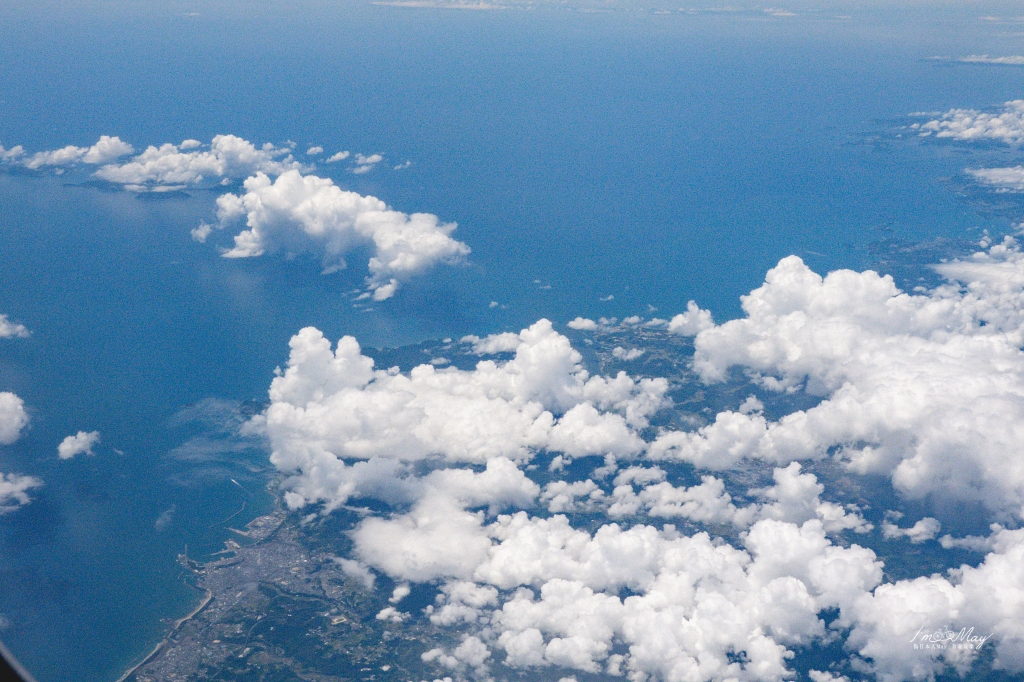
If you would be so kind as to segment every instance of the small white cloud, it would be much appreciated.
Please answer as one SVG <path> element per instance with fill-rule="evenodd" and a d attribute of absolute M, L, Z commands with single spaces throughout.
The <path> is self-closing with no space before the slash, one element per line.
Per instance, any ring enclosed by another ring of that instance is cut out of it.
<path fill-rule="evenodd" d="M 389 606 L 380 611 L 376 616 L 376 619 L 396 623 L 400 623 L 406 620 L 410 617 L 410 614 L 398 611 L 394 606 Z"/>
<path fill-rule="evenodd" d="M 478 355 L 486 355 L 510 352 L 516 350 L 521 342 L 520 335 L 512 332 L 497 334 L 490 335 L 482 339 L 473 335 L 466 336 L 459 340 L 463 343 L 468 343 L 472 344 L 474 353 Z"/>
<path fill-rule="evenodd" d="M 134 148 L 117 137 L 103 135 L 96 144 L 91 147 L 82 147 L 68 146 L 58 150 L 39 152 L 24 160 L 22 164 L 31 169 L 37 169 L 47 166 L 67 166 L 82 163 L 95 165 L 107 163 L 116 159 L 134 152 Z"/>
<path fill-rule="evenodd" d="M 668 331 L 685 336 L 694 336 L 707 329 L 714 327 L 714 323 L 710 311 L 700 309 L 694 301 L 689 301 L 687 305 L 687 311 L 683 313 L 675 315 L 668 323 Z"/>
<path fill-rule="evenodd" d="M 350 156 L 350 152 L 346 150 L 347 151 L 340 151 L 332 155 L 326 159 L 326 163 L 333 163 L 341 161 L 346 159 Z"/>
<path fill-rule="evenodd" d="M 24 325 L 19 323 L 11 322 L 6 315 L 0 313 L 0 339 L 5 338 L 27 338 L 32 334 Z"/>
<path fill-rule="evenodd" d="M 763 411 L 764 407 L 763 403 L 755 396 L 752 395 L 747 397 L 743 403 L 740 406 L 738 410 L 741 414 L 749 414 Z"/>
<path fill-rule="evenodd" d="M 599 300 L 603 302 L 608 302 L 614 300 L 614 296 L 613 294 L 609 294 L 609 295 L 604 297 L 600 297 Z"/>
<path fill-rule="evenodd" d="M 89 432 L 79 431 L 77 434 L 66 437 L 58 446 L 58 455 L 60 459 L 70 459 L 80 454 L 93 455 L 92 449 L 100 440 L 100 433 L 97 431 Z"/>
<path fill-rule="evenodd" d="M 597 327 L 597 323 L 590 319 L 579 317 L 577 317 L 566 324 L 567 326 L 572 329 L 584 331 L 594 331 Z"/>
<path fill-rule="evenodd" d="M 355 174 L 365 174 L 372 170 L 377 164 L 383 160 L 383 156 L 380 154 L 373 154 L 368 156 L 358 153 L 355 156 L 356 166 L 351 170 Z"/>
<path fill-rule="evenodd" d="M 493 309 L 499 307 L 500 304 L 496 301 L 491 301 L 489 304 L 489 308 Z"/>
<path fill-rule="evenodd" d="M 646 352 L 644 349 L 632 348 L 628 350 L 620 346 L 616 346 L 612 351 L 612 355 L 617 359 L 624 361 L 632 361 L 642 356 Z"/>
<path fill-rule="evenodd" d="M 810 670 L 808 674 L 812 682 L 849 682 L 849 680 L 846 676 L 836 675 L 826 671 Z"/>
<path fill-rule="evenodd" d="M 30 503 L 31 499 L 28 494 L 29 490 L 43 486 L 43 481 L 37 477 L 14 474 L 0 474 L 0 515 L 10 512 Z"/>
<path fill-rule="evenodd" d="M 408 583 L 402 583 L 394 588 L 392 596 L 389 599 L 389 603 L 393 604 L 397 604 L 400 602 L 411 593 L 411 589 Z"/>
<path fill-rule="evenodd" d="M 909 528 L 901 528 L 889 521 L 882 522 L 882 531 L 884 539 L 891 539 L 908 538 L 912 543 L 916 544 L 935 539 L 941 528 L 941 523 L 936 519 L 926 516 Z"/>
<path fill-rule="evenodd" d="M 372 591 L 375 585 L 376 576 L 366 565 L 354 560 L 335 557 L 333 560 L 339 565 L 345 574 L 361 583 L 367 590 Z"/>
<path fill-rule="evenodd" d="M 3 145 L 0 145 L 0 160 L 10 163 L 15 161 L 25 154 L 23 147 L 19 145 L 7 150 Z"/>
<path fill-rule="evenodd" d="M 323 153 L 324 149 L 320 146 L 313 146 L 308 148 L 306 152 L 307 155 L 312 156 L 318 155 Z"/>
<path fill-rule="evenodd" d="M 394 166 L 394 170 L 401 170 L 409 168 L 412 164 L 411 160 L 407 160 L 404 162 Z"/>
<path fill-rule="evenodd" d="M 20 436 L 22 429 L 29 423 L 29 415 L 25 409 L 23 399 L 11 392 L 0 392 L 0 445 L 8 445 L 14 443 Z"/>
<path fill-rule="evenodd" d="M 943 549 L 958 549 L 983 553 L 989 552 L 993 549 L 994 541 L 994 537 L 967 536 L 962 538 L 955 538 L 948 534 L 939 538 L 939 542 Z M 992 528 L 995 534 L 1003 530 L 1003 528 L 997 524 L 993 524 Z"/>
<path fill-rule="evenodd" d="M 190 235 L 195 242 L 201 243 L 205 243 L 207 239 L 213 230 L 213 226 L 207 223 L 202 223 L 197 227 L 191 230 L 190 231 Z"/>

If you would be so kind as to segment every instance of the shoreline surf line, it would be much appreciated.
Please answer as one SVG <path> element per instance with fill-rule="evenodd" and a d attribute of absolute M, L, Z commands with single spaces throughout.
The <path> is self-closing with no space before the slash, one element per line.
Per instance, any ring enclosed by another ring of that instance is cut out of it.
<path fill-rule="evenodd" d="M 174 622 L 174 625 L 168 634 L 138 663 L 125 672 L 116 682 L 124 682 L 141 667 L 155 658 L 183 624 L 190 620 L 203 610 L 213 600 L 213 594 L 212 590 L 206 589 L 204 598 L 196 608 L 190 613 Z"/>

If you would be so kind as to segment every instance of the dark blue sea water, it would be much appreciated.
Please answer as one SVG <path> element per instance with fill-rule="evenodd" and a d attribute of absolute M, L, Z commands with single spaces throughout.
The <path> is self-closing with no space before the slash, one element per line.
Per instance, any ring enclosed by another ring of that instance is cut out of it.
<path fill-rule="evenodd" d="M 1019 28 L 977 18 L 1006 8 L 823 9 L 794 17 L 770 17 L 762 13 L 658 15 L 643 10 L 588 14 L 564 9 L 478 12 L 374 6 L 364 2 L 115 2 L 5 3 L 0 8 L 0 144 L 36 150 L 93 143 L 101 134 L 117 135 L 137 146 L 231 133 L 248 139 L 386 154 L 386 163 L 363 177 L 324 167 L 343 187 L 380 197 L 401 211 L 427 211 L 460 223 L 456 235 L 474 250 L 467 266 L 431 271 L 370 312 L 358 311 L 346 295 L 365 275 L 356 268 L 325 278 L 313 260 L 222 260 L 213 246 L 192 243 L 188 231 L 213 213 L 214 192 L 148 201 L 47 174 L 0 173 L 0 311 L 29 326 L 31 339 L 0 341 L 0 389 L 18 392 L 32 411 L 32 426 L 17 444 L 0 449 L 0 470 L 39 475 L 46 483 L 30 506 L 0 518 L 0 636 L 42 681 L 112 680 L 147 651 L 198 598 L 181 580 L 176 554 L 216 551 L 232 525 L 240 526 L 270 506 L 261 444 L 239 441 L 231 430 L 265 395 L 274 367 L 285 362 L 289 335 L 308 324 L 376 346 L 519 328 L 541 317 L 672 315 L 693 298 L 723 319 L 739 314 L 739 296 L 757 285 L 777 259 L 794 252 L 820 271 L 868 263 L 868 246 L 884 236 L 913 241 L 969 237 L 1007 225 L 981 216 L 943 181 L 962 172 L 966 158 L 946 148 L 906 143 L 893 132 L 910 111 L 992 106 L 1024 95 L 1024 69 L 955 65 L 927 59 L 935 55 L 1022 54 Z M 80 429 L 102 431 L 96 456 L 57 461 L 56 443 Z"/>

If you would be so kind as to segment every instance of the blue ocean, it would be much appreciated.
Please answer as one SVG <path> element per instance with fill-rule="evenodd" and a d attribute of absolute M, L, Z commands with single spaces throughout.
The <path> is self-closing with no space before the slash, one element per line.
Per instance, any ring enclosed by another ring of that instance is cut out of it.
<path fill-rule="evenodd" d="M 393 347 L 431 339 L 520 329 L 544 316 L 561 324 L 575 317 L 672 316 L 693 299 L 722 321 L 740 315 L 740 300 L 781 257 L 796 253 L 817 271 L 873 266 L 877 243 L 973 240 L 1011 230 L 1006 217 L 981 213 L 954 188 L 967 161 L 953 148 L 921 144 L 900 132 L 911 112 L 994 106 L 1023 96 L 1024 69 L 957 63 L 934 57 L 1022 53 L 1022 26 L 978 19 L 1013 7 L 824 7 L 778 17 L 757 7 L 735 12 L 666 12 L 613 2 L 601 13 L 559 4 L 487 11 L 384 5 L 362 2 L 13 2 L 0 5 L 0 143 L 33 151 L 94 143 L 100 135 L 116 135 L 137 147 L 231 133 L 255 142 L 383 154 L 374 172 L 354 176 L 338 166 L 319 168 L 345 189 L 376 196 L 404 213 L 427 212 L 459 224 L 455 236 L 473 249 L 465 265 L 434 270 L 372 308 L 352 305 L 364 274 L 357 266 L 326 276 L 313 258 L 232 260 L 219 257 L 218 243 L 195 244 L 189 231 L 213 216 L 218 192 L 198 190 L 143 197 L 62 175 L 13 170 L 0 174 L 0 311 L 32 330 L 31 340 L 0 343 L 0 389 L 23 397 L 33 421 L 20 441 L 0 449 L 0 471 L 16 471 L 45 479 L 30 506 L 0 517 L 0 637 L 40 681 L 115 680 L 200 599 L 183 580 L 177 555 L 203 556 L 218 550 L 231 531 L 272 507 L 266 446 L 236 437 L 237 424 L 260 409 L 275 368 L 286 362 L 290 335 L 311 324 L 332 338 L 351 333 L 367 346 Z M 56 444 L 78 429 L 103 433 L 94 456 L 58 461 Z"/>

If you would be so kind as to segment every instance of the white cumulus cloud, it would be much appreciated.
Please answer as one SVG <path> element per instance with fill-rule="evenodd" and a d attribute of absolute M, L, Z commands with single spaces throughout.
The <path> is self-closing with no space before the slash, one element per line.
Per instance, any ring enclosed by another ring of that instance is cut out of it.
<path fill-rule="evenodd" d="M 134 152 L 134 147 L 116 137 L 104 135 L 92 147 L 85 147 L 67 146 L 58 150 L 38 152 L 22 160 L 23 165 L 31 169 L 37 169 L 47 166 L 67 166 L 79 163 L 83 163 L 95 165 L 108 163 L 114 160 Z"/>
<path fill-rule="evenodd" d="M 29 330 L 22 324 L 10 321 L 6 315 L 0 313 L 0 338 L 26 338 L 31 335 Z"/>
<path fill-rule="evenodd" d="M 495 334 L 482 338 L 472 335 L 468 335 L 459 340 L 460 342 L 472 344 L 473 352 L 478 355 L 489 355 L 513 351 L 521 344 L 520 335 L 510 332 Z"/>
<path fill-rule="evenodd" d="M 584 331 L 592 331 L 597 329 L 597 324 L 594 320 L 580 317 L 577 317 L 567 323 L 567 326 L 572 329 Z"/>
<path fill-rule="evenodd" d="M 31 499 L 28 494 L 29 490 L 42 486 L 44 481 L 36 477 L 14 474 L 0 474 L 0 515 L 10 512 L 30 503 Z"/>
<path fill-rule="evenodd" d="M 916 522 L 914 525 L 908 528 L 902 528 L 888 520 L 883 522 L 882 527 L 883 538 L 889 539 L 908 538 L 913 544 L 918 544 L 930 540 L 935 539 L 941 528 L 941 523 L 936 519 L 929 517 L 925 517 Z"/>
<path fill-rule="evenodd" d="M 224 227 L 244 218 L 248 228 L 234 237 L 235 246 L 223 255 L 230 258 L 253 257 L 276 252 L 291 254 L 312 251 L 322 255 L 325 270 L 331 271 L 345 266 L 343 257 L 357 246 L 371 245 L 374 251 L 369 263 L 368 293 L 377 301 L 391 297 L 402 282 L 438 264 L 459 263 L 470 251 L 469 246 L 450 237 L 456 223 L 442 223 L 435 215 L 424 213 L 407 214 L 391 209 L 380 199 L 342 190 L 329 179 L 288 170 L 274 180 L 261 172 L 245 181 L 243 195 L 225 194 L 217 199 L 219 226 Z"/>
<path fill-rule="evenodd" d="M 277 147 L 269 143 L 259 147 L 248 141 L 233 135 L 216 135 L 207 149 L 189 139 L 180 145 L 165 143 L 158 147 L 150 146 L 140 154 L 121 164 L 107 164 L 95 172 L 96 177 L 134 190 L 199 185 L 204 183 L 215 184 L 223 179 L 241 179 L 259 172 L 274 175 L 278 175 L 288 170 L 302 168 L 293 158 L 289 147 Z"/>
<path fill-rule="evenodd" d="M 308 327 L 292 338 L 288 368 L 270 385 L 271 406 L 254 425 L 265 430 L 273 447 L 272 462 L 282 470 L 298 472 L 288 486 L 305 500 L 342 504 L 352 495 L 381 494 L 393 500 L 416 500 L 434 489 L 471 506 L 494 505 L 527 506 L 540 490 L 511 462 L 527 461 L 542 447 L 577 455 L 614 453 L 619 456 L 640 453 L 645 445 L 635 431 L 647 425 L 647 418 L 664 405 L 665 379 L 634 380 L 623 372 L 614 377 L 592 376 L 581 366 L 581 356 L 544 319 L 512 338 L 500 336 L 500 350 L 514 352 L 514 358 L 502 363 L 483 359 L 474 370 L 439 369 L 428 363 L 414 368 L 408 375 L 373 369 L 373 360 L 363 355 L 354 337 L 341 338 L 334 349 L 318 330 Z M 438 456 L 448 463 L 487 466 L 481 473 L 464 470 L 435 473 L 416 481 L 404 474 L 401 464 Z"/>
<path fill-rule="evenodd" d="M 612 351 L 612 355 L 617 359 L 625 361 L 632 361 L 644 355 L 645 351 L 644 349 L 634 348 L 627 349 L 617 345 Z"/>
<path fill-rule="evenodd" d="M 54 167 L 61 173 L 65 168 L 84 164 L 95 168 L 91 173 L 92 177 L 121 186 L 132 191 L 166 191 L 193 186 L 214 186 L 250 176 L 258 172 L 276 176 L 287 170 L 307 168 L 294 159 L 291 146 L 279 147 L 269 143 L 258 146 L 236 135 L 216 135 L 207 146 L 195 139 L 186 139 L 179 144 L 165 143 L 158 146 L 150 146 L 137 155 L 132 145 L 117 137 L 104 135 L 91 147 L 66 146 L 60 149 L 27 154 L 21 146 L 6 150 L 0 146 L 0 160 L 34 169 Z M 308 153 L 316 154 L 311 147 Z"/>
<path fill-rule="evenodd" d="M 936 266 L 947 283 L 909 295 L 875 272 L 838 271 L 820 277 L 796 257 L 785 258 L 743 302 L 744 318 L 718 324 L 694 303 L 670 329 L 694 337 L 693 368 L 704 383 L 723 381 L 737 367 L 760 386 L 736 411 L 722 411 L 703 427 L 688 431 L 651 427 L 652 417 L 669 402 L 667 380 L 589 374 L 572 344 L 544 319 L 517 334 L 463 337 L 482 358 L 471 371 L 423 364 L 406 373 L 377 369 L 351 336 L 334 345 L 310 327 L 291 338 L 288 364 L 271 383 L 269 408 L 246 428 L 267 435 L 292 508 L 319 504 L 323 514 L 356 498 L 372 498 L 392 506 L 386 513 L 368 513 L 350 532 L 352 577 L 383 573 L 398 586 L 378 618 L 398 624 L 419 616 L 399 609 L 412 583 L 433 582 L 441 591 L 424 613 L 434 625 L 452 629 L 451 644 L 426 650 L 422 659 L 458 676 L 486 678 L 498 663 L 557 679 L 569 671 L 662 682 L 771 681 L 795 678 L 792 659 L 796 650 L 840 642 L 849 655 L 842 670 L 812 671 L 812 682 L 845 682 L 853 672 L 886 681 L 930 679 L 949 667 L 966 671 L 978 651 L 961 647 L 913 649 L 920 633 L 972 631 L 992 648 L 995 669 L 1024 672 L 1024 534 L 993 523 L 990 537 L 938 538 L 942 525 L 930 516 L 903 528 L 890 513 L 876 531 L 855 504 L 840 504 L 826 486 L 829 470 L 863 483 L 862 474 L 885 474 L 904 497 L 974 502 L 1016 525 L 1024 506 L 1024 472 L 1018 464 L 1024 413 L 1024 256 L 1010 239 L 968 258 Z M 883 562 L 857 539 L 866 535 L 986 553 L 979 565 L 885 581 Z M 777 418 L 775 394 L 809 394 L 820 401 Z M 586 456 L 604 464 L 581 478 L 573 463 Z M 683 486 L 670 472 L 695 466 L 698 478 Z M 485 356 L 512 352 L 507 362 Z"/>
<path fill-rule="evenodd" d="M 100 433 L 97 431 L 90 432 L 80 431 L 76 434 L 68 436 L 58 445 L 58 455 L 60 459 L 70 459 L 80 454 L 92 455 L 92 449 L 100 440 Z"/>
<path fill-rule="evenodd" d="M 910 128 L 925 137 L 933 135 L 939 138 L 948 138 L 967 141 L 989 140 L 1012 144 L 1018 144 L 1024 141 L 1024 99 L 1006 102 L 1001 112 L 990 113 L 972 109 L 951 109 L 935 119 L 922 123 L 911 124 Z"/>
<path fill-rule="evenodd" d="M 727 468 L 744 458 L 759 458 L 783 464 L 800 459 L 819 459 L 832 453 L 853 472 L 888 474 L 899 491 L 911 497 L 935 496 L 982 503 L 997 513 L 1017 515 L 1024 506 L 1024 473 L 1015 464 L 1024 429 L 1024 256 L 1011 239 L 967 260 L 936 266 L 950 282 L 932 291 L 914 295 L 900 292 L 891 279 L 872 272 L 836 271 L 822 278 L 792 255 L 769 272 L 764 285 L 742 299 L 746 317 L 702 330 L 696 335 L 694 367 L 709 382 L 724 379 L 730 366 L 744 367 L 766 390 L 803 391 L 825 398 L 818 406 L 771 421 L 760 413 L 721 412 L 712 424 L 693 432 L 666 432 L 649 447 L 651 458 L 683 459 L 705 468 Z"/>
<path fill-rule="evenodd" d="M 8 445 L 16 441 L 20 436 L 22 429 L 28 424 L 29 418 L 22 399 L 12 392 L 0 392 L 0 445 Z"/>
<path fill-rule="evenodd" d="M 365 174 L 372 170 L 379 163 L 383 160 L 383 156 L 380 154 L 365 155 L 357 153 L 355 157 L 356 166 L 351 170 L 355 174 Z"/>
<path fill-rule="evenodd" d="M 994 188 L 998 190 L 1017 192 L 1024 192 L 1024 166 L 1016 166 L 1014 167 L 1005 167 L 973 169 L 967 169 L 966 173 L 980 183 Z"/>

